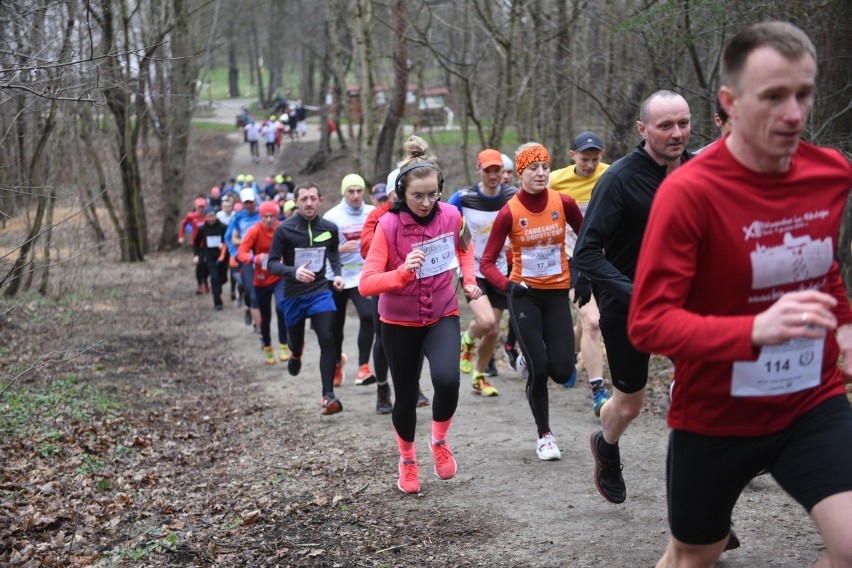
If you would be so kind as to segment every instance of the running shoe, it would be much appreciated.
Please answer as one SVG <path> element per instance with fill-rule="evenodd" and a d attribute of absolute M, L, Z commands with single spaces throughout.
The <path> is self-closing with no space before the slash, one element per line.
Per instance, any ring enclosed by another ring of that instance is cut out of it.
<path fill-rule="evenodd" d="M 435 475 L 442 480 L 447 480 L 453 478 L 457 470 L 457 465 L 453 455 L 448 445 L 445 440 L 440 440 L 435 442 L 430 442 L 433 458 Z"/>
<path fill-rule="evenodd" d="M 356 379 L 355 384 L 359 386 L 366 385 L 370 385 L 376 382 L 376 378 L 374 374 L 370 370 L 369 364 L 364 364 L 360 366 Z"/>
<path fill-rule="evenodd" d="M 468 332 L 461 333 L 461 348 L 459 368 L 461 373 L 470 374 L 473 370 L 473 362 L 475 346 L 475 340 L 470 339 Z"/>
<path fill-rule="evenodd" d="M 301 357 L 296 357 L 291 353 L 290 357 L 288 361 L 288 373 L 292 376 L 296 376 L 300 373 L 301 367 Z"/>
<path fill-rule="evenodd" d="M 508 359 L 510 365 L 512 369 L 516 369 L 516 362 L 519 355 L 516 347 L 508 344 L 504 344 L 504 350 Z"/>
<path fill-rule="evenodd" d="M 419 469 L 415 460 L 400 460 L 399 465 L 399 477 L 397 485 L 400 491 L 409 494 L 413 494 L 418 493 L 420 489 L 419 478 Z"/>
<path fill-rule="evenodd" d="M 600 417 L 601 410 L 605 403 L 611 398 L 602 385 L 597 387 L 598 388 L 593 387 L 593 410 L 596 417 Z"/>
<path fill-rule="evenodd" d="M 429 406 L 430 402 L 429 398 L 424 395 L 421 389 L 420 391 L 419 389 L 418 394 L 417 407 L 424 407 Z"/>
<path fill-rule="evenodd" d="M 328 393 L 323 397 L 321 405 L 321 414 L 328 415 L 335 414 L 343 410 L 343 406 L 339 399 L 337 399 L 333 393 Z"/>
<path fill-rule="evenodd" d="M 271 346 L 263 346 L 263 352 L 264 360 L 267 365 L 274 365 L 276 362 L 274 355 L 273 350 Z"/>
<path fill-rule="evenodd" d="M 279 350 L 279 359 L 282 361 L 288 361 L 290 357 L 290 353 L 288 345 L 284 344 L 281 344 Z"/>
<path fill-rule="evenodd" d="M 724 551 L 734 550 L 740 547 L 741 545 L 740 541 L 734 531 L 732 525 L 731 527 L 728 539 L 725 546 Z M 733 525 L 733 523 L 730 524 Z"/>
<path fill-rule="evenodd" d="M 603 442 L 603 434 L 601 429 L 591 433 L 590 442 L 590 448 L 595 461 L 594 477 L 596 486 L 600 494 L 607 500 L 615 504 L 623 503 L 626 499 L 626 486 L 622 474 L 622 466 L 617 444 L 615 448 L 617 457 L 613 459 L 606 459 L 600 456 L 599 444 Z"/>
<path fill-rule="evenodd" d="M 340 360 L 336 365 L 335 370 L 333 381 L 333 385 L 337 387 L 341 386 L 345 380 L 344 366 L 346 362 L 347 358 L 346 353 L 341 353 Z"/>
<path fill-rule="evenodd" d="M 204 289 L 202 284 L 198 284 L 195 294 L 198 295 L 200 295 L 204 293 Z"/>
<path fill-rule="evenodd" d="M 486 368 L 485 372 L 488 377 L 494 377 L 498 376 L 498 373 L 493 355 Z"/>
<path fill-rule="evenodd" d="M 540 460 L 546 461 L 561 460 L 561 453 L 552 434 L 548 432 L 538 439 L 537 450 L 537 455 Z"/>
<path fill-rule="evenodd" d="M 210 293 L 211 290 L 209 285 L 206 281 L 203 285 L 204 293 Z"/>
<path fill-rule="evenodd" d="M 221 304 L 215 304 L 214 309 L 216 311 L 222 311 L 223 309 L 223 305 Z"/>
<path fill-rule="evenodd" d="M 517 358 L 516 365 L 516 369 L 521 379 L 525 382 L 528 380 L 528 368 L 525 360 L 525 356 L 522 354 Z"/>
<path fill-rule="evenodd" d="M 378 385 L 377 390 L 377 397 L 376 410 L 377 414 L 381 414 L 385 415 L 391 413 L 393 409 L 391 398 L 390 388 L 387 383 L 383 385 Z"/>
<path fill-rule="evenodd" d="M 472 385 L 474 393 L 483 396 L 496 396 L 499 394 L 496 388 L 489 383 L 483 373 L 479 371 L 474 371 L 472 378 Z"/>
<path fill-rule="evenodd" d="M 244 310 L 244 321 L 245 325 L 252 325 L 253 321 L 251 313 L 249 309 L 245 309 L 247 310 Z"/>

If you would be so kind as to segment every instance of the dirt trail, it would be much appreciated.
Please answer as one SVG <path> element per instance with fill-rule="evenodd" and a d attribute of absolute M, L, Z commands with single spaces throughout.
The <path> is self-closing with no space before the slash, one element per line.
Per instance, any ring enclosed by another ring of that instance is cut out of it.
<path fill-rule="evenodd" d="M 337 390 L 345 411 L 329 418 L 318 413 L 321 394 L 316 339 L 309 329 L 301 376 L 287 376 L 286 364 L 262 365 L 258 336 L 243 325 L 239 310 L 229 305 L 220 317 L 231 323 L 222 329 L 238 363 L 256 375 L 278 417 L 273 422 L 286 431 L 289 421 L 297 420 L 312 433 L 308 449 L 315 458 L 345 467 L 347 482 L 339 488 L 354 509 L 363 501 L 376 508 L 372 519 L 360 519 L 362 525 L 398 518 L 397 532 L 434 531 L 434 538 L 417 545 L 418 558 L 433 565 L 506 566 L 652 566 L 667 543 L 664 473 L 667 433 L 664 419 L 646 412 L 630 427 L 621 444 L 628 498 L 623 505 L 612 505 L 599 496 L 592 481 L 593 462 L 588 447 L 588 436 L 600 423 L 592 414 L 590 394 L 580 380 L 574 390 L 550 385 L 551 423 L 564 458 L 558 462 L 540 462 L 535 455 L 536 431 L 521 381 L 501 357 L 498 363 L 500 374 L 494 381 L 501 396 L 483 399 L 472 394 L 468 375 L 462 375 L 460 402 L 449 439 L 460 467 L 454 480 L 440 481 L 432 473 L 428 442 L 431 408 L 418 409 L 417 446 L 423 492 L 417 496 L 402 495 L 396 488 L 397 454 L 389 417 L 375 414 L 376 386 L 358 387 L 352 379 L 357 370 L 357 319 L 351 306 L 343 349 L 350 356 L 346 369 L 349 380 Z M 725 554 L 719 566 L 744 568 L 761 565 L 792 568 L 810 565 L 820 555 L 820 539 L 808 517 L 768 476 L 756 479 L 744 493 L 733 516 L 743 547 Z M 340 552 L 328 556 L 329 566 L 405 566 L 413 545 L 391 540 L 385 549 L 351 564 L 345 551 L 357 544 L 357 533 L 326 534 L 323 548 Z M 274 169 L 264 164 L 252 165 L 247 147 L 241 145 L 234 155 L 230 172 L 251 173 L 260 181 Z M 431 398 L 427 368 L 420 383 Z M 233 108 L 222 107 L 229 120 L 233 120 Z M 469 313 L 463 313 L 463 326 L 469 321 Z"/>

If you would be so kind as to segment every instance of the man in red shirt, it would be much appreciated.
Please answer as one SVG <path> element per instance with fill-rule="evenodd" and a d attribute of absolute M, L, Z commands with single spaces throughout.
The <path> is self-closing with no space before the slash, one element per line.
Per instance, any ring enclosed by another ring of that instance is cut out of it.
<path fill-rule="evenodd" d="M 727 543 L 732 510 L 743 488 L 765 468 L 785 490 L 809 512 L 824 539 L 825 553 L 816 566 L 852 566 L 852 415 L 843 384 L 852 369 L 852 312 L 836 260 L 837 238 L 852 178 L 852 166 L 841 153 L 800 141 L 813 103 L 817 65 L 814 46 L 802 30 L 783 22 L 764 22 L 743 30 L 728 42 L 722 56 L 720 101 L 731 119 L 731 133 L 666 178 L 656 194 L 641 249 L 628 321 L 629 337 L 638 350 L 668 355 L 675 360 L 675 380 L 668 422 L 671 429 L 667 467 L 668 514 L 672 536 L 658 567 L 713 566 Z"/>

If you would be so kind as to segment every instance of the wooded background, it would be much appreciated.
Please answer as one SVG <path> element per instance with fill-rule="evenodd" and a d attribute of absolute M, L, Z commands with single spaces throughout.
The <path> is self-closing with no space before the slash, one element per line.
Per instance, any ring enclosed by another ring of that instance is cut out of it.
<path fill-rule="evenodd" d="M 806 134 L 810 140 L 852 153 L 852 4 L 847 0 L 782 1 L 636 0 L 425 0 L 417 3 L 400 0 L 160 0 L 24 0 L 0 3 L 0 225 L 24 221 L 28 235 L 18 248 L 0 251 L 0 287 L 8 297 L 31 287 L 47 295 L 57 236 L 67 219 L 84 215 L 90 244 L 79 244 L 74 254 L 110 253 L 130 262 L 143 261 L 148 251 L 175 249 L 178 224 L 189 201 L 185 172 L 192 117 L 211 102 L 215 76 L 226 77 L 225 97 L 244 97 L 247 78 L 254 110 L 272 109 L 278 93 L 319 109 L 319 125 L 335 116 L 340 145 L 367 181 L 382 181 L 397 160 L 404 126 L 416 120 L 406 109 L 407 85 L 447 87 L 455 126 L 446 142 L 471 176 L 477 151 L 490 146 L 508 153 L 519 143 L 535 139 L 549 148 L 556 168 L 565 165 L 570 141 L 581 130 L 596 130 L 606 142 L 608 162 L 625 154 L 639 141 L 634 128 L 640 101 L 652 91 L 665 87 L 683 94 L 692 108 L 693 133 L 690 148 L 697 149 L 718 135 L 712 122 L 721 50 L 726 39 L 751 23 L 771 18 L 791 21 L 804 29 L 817 44 L 820 71 L 816 103 Z M 373 96 L 363 96 L 359 121 L 350 120 L 347 91 L 354 84 L 363 95 L 384 87 L 390 95 L 382 107 Z M 307 169 L 321 169 L 333 151 L 326 128 Z M 841 263 L 850 279 L 850 214 L 848 210 L 840 241 Z"/>

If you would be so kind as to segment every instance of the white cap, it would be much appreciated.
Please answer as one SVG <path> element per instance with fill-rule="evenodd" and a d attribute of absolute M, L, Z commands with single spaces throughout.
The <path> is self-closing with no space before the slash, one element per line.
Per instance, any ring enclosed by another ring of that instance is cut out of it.
<path fill-rule="evenodd" d="M 504 170 L 510 170 L 514 172 L 514 161 L 505 154 L 501 154 L 503 165 Z"/>
<path fill-rule="evenodd" d="M 240 192 L 240 199 L 242 202 L 251 201 L 256 201 L 256 196 L 253 188 L 249 187 L 243 187 Z"/>
<path fill-rule="evenodd" d="M 386 191 L 389 196 L 392 192 L 396 192 L 396 181 L 400 171 L 400 168 L 397 168 L 389 174 L 387 178 Z"/>

